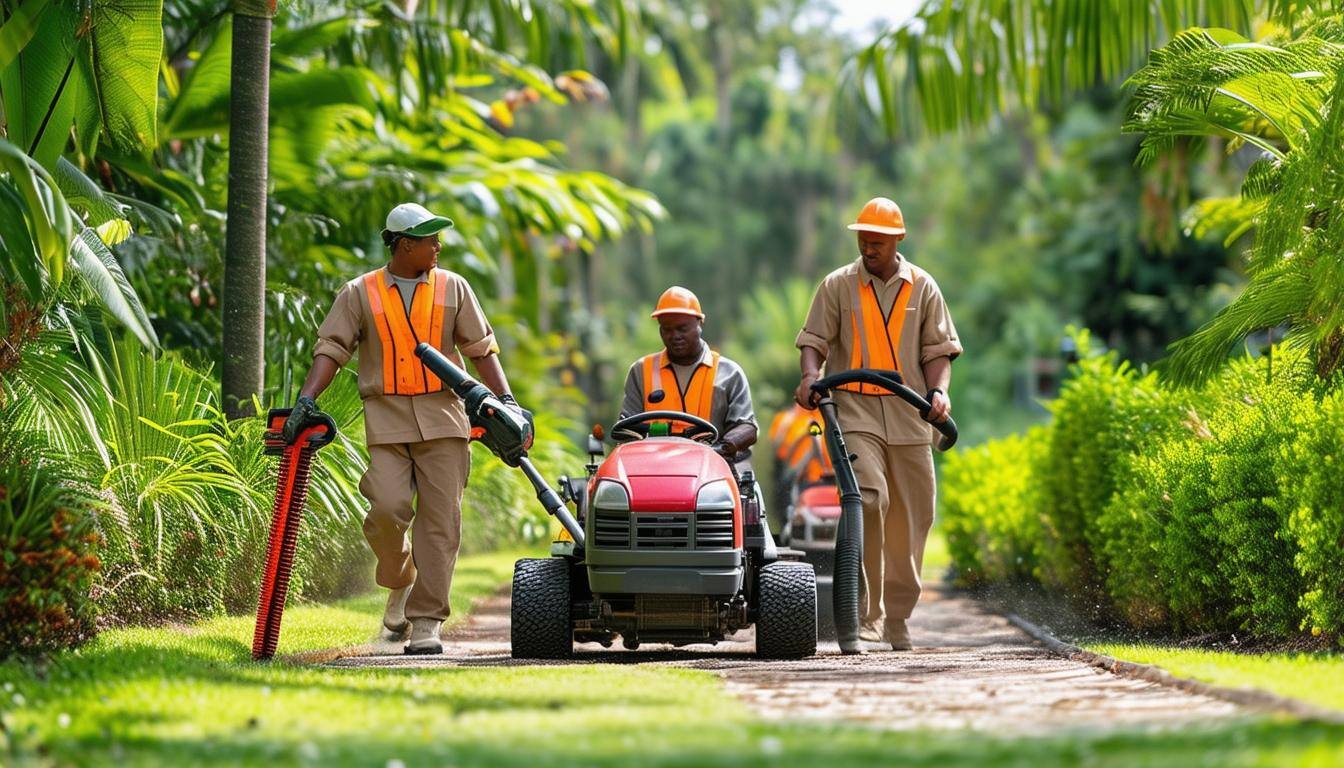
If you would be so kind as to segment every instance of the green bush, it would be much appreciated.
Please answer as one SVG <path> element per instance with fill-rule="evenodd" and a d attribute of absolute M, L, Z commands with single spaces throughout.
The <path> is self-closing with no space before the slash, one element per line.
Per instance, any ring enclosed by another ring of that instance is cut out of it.
<path fill-rule="evenodd" d="M 1168 531 L 1179 486 L 1184 478 L 1198 475 L 1197 461 L 1202 455 L 1181 439 L 1152 444 L 1130 461 L 1130 479 L 1113 495 L 1097 521 L 1097 529 L 1103 542 L 1097 554 L 1099 565 L 1105 575 L 1107 592 L 1118 614 L 1127 622 L 1141 628 L 1156 628 L 1169 623 L 1168 604 L 1175 589 L 1164 566 L 1164 556 L 1170 543 Z M 1202 569 L 1192 567 L 1184 573 L 1199 575 Z"/>
<path fill-rule="evenodd" d="M 95 551 L 100 538 L 94 531 L 92 496 L 62 477 L 59 465 L 43 454 L 40 442 L 14 430 L 0 430 L 0 658 L 15 653 L 37 653 L 73 645 L 93 635 L 95 614 L 87 596 L 101 566 Z"/>
<path fill-rule="evenodd" d="M 1193 632 L 1244 632 L 1263 637 L 1292 637 L 1306 627 L 1319 634 L 1344 632 L 1344 580 L 1337 565 L 1344 542 L 1344 488 L 1338 464 L 1344 444 L 1344 390 L 1318 379 L 1304 353 L 1277 347 L 1271 356 L 1237 361 L 1196 392 L 1164 387 L 1152 376 L 1140 376 L 1110 357 L 1088 360 L 1078 366 L 1057 403 L 1040 452 L 1028 450 L 1038 439 L 1000 441 L 950 456 L 943 479 L 944 517 L 953 556 L 967 582 L 1000 580 L 1022 575 L 1013 569 L 1025 541 L 1040 540 L 1040 580 L 1070 596 L 1094 599 L 1135 627 Z M 1039 502 L 1041 529 L 1031 530 Z M 1029 474 L 1013 473 L 1026 460 Z"/>
<path fill-rule="evenodd" d="M 1095 553 L 1103 547 L 1106 538 L 1096 526 L 1113 494 L 1130 479 L 1128 461 L 1140 446 L 1177 432 L 1188 405 L 1160 389 L 1154 374 L 1141 376 L 1126 363 L 1110 354 L 1084 360 L 1076 365 L 1051 408 L 1054 417 L 1044 451 L 1039 453 L 1032 469 L 1038 488 L 1045 530 L 1040 556 L 1042 581 L 1052 587 L 1069 590 L 1088 603 L 1099 599 L 1104 591 L 1104 576 L 1098 572 Z"/>
<path fill-rule="evenodd" d="M 1271 374 L 1267 359 L 1238 361 L 1210 385 L 1205 397 L 1213 404 L 1207 423 L 1213 439 L 1201 443 L 1209 454 L 1209 505 L 1218 533 L 1217 566 L 1232 588 L 1231 597 L 1236 606 L 1229 617 L 1241 627 L 1259 635 L 1287 636 L 1301 629 L 1303 615 L 1298 603 L 1305 584 L 1294 563 L 1299 546 L 1288 524 L 1292 505 L 1279 495 L 1284 481 L 1297 486 L 1306 468 L 1282 460 L 1283 451 L 1316 421 L 1317 393 L 1312 390 L 1314 378 L 1305 356 L 1285 352 L 1276 353 Z"/>
<path fill-rule="evenodd" d="M 1299 605 L 1306 612 L 1311 632 L 1344 636 L 1344 570 L 1341 566 L 1341 555 L 1344 551 L 1344 390 L 1340 390 L 1323 401 L 1316 421 L 1285 446 L 1281 455 L 1282 463 L 1300 470 L 1279 472 L 1281 498 L 1290 500 L 1288 525 L 1299 546 L 1295 562 L 1305 588 Z"/>
<path fill-rule="evenodd" d="M 1037 426 L 1023 435 L 1014 435 L 973 448 L 956 450 L 945 457 L 942 473 L 941 504 L 941 526 L 946 535 L 959 582 L 966 585 L 1032 577 L 1037 565 L 1036 557 L 1041 531 L 1041 523 L 1034 498 L 1029 468 L 1035 460 L 1035 455 L 1045 450 L 1047 429 Z"/>

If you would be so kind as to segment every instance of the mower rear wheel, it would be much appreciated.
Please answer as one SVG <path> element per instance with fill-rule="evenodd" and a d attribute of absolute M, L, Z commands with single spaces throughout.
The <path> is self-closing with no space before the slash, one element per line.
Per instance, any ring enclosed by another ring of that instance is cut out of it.
<path fill-rule="evenodd" d="M 790 659 L 811 656 L 816 653 L 817 639 L 817 597 L 815 572 L 810 564 L 793 562 L 777 562 L 765 566 L 759 571 L 758 592 L 759 608 L 756 626 L 756 654 L 762 658 Z"/>
<path fill-rule="evenodd" d="M 555 659 L 570 657 L 573 649 L 573 636 L 570 612 L 570 563 L 562 558 L 554 558 L 522 559 L 516 561 L 512 585 L 510 637 L 512 657 L 519 658 Z"/>

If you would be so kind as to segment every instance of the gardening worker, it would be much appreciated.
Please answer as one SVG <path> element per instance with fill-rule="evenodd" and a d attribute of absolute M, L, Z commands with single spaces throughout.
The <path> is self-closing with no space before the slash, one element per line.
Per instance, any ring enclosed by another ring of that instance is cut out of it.
<path fill-rule="evenodd" d="M 415 203 L 403 203 L 389 213 L 381 236 L 391 255 L 387 265 L 349 281 L 340 290 L 317 335 L 312 366 L 285 427 L 285 439 L 292 440 L 317 408 L 315 401 L 342 366 L 358 353 L 358 390 L 363 403 L 370 462 L 359 488 L 371 505 L 362 529 L 377 559 L 376 583 L 390 589 L 382 624 L 398 640 L 410 632 L 406 653 L 442 653 L 439 635 L 442 622 L 449 614 L 449 592 L 460 540 L 461 500 L 469 469 L 469 422 L 460 398 L 423 365 L 413 351 L 418 342 L 428 342 L 461 367 L 463 357 L 471 359 L 481 379 L 509 407 L 517 408 L 500 363 L 495 336 L 468 282 L 458 274 L 437 267 L 441 232 L 454 224 Z"/>
<path fill-rule="evenodd" d="M 703 418 L 714 425 L 720 434 L 715 449 L 728 458 L 735 456 L 756 443 L 758 432 L 747 377 L 738 364 L 714 351 L 702 339 L 704 315 L 698 298 L 686 288 L 673 286 L 663 293 L 651 315 L 658 323 L 665 349 L 640 358 L 631 365 L 626 380 L 620 418 L 655 410 L 679 411 Z"/>
<path fill-rule="evenodd" d="M 795 342 L 800 351 L 801 380 L 794 397 L 801 406 L 816 408 L 816 397 L 810 387 L 822 374 L 823 363 L 827 375 L 858 368 L 897 370 L 913 390 L 925 393 L 932 406 L 926 421 L 938 423 L 950 416 L 949 386 L 951 361 L 963 351 L 940 289 L 928 272 L 910 263 L 896 248 L 906 233 L 902 212 L 893 200 L 877 197 L 867 203 L 849 229 L 857 232 L 859 258 L 827 275 L 816 292 L 804 326 Z M 915 410 L 895 396 L 867 385 L 852 384 L 835 391 L 834 397 L 848 448 L 857 457 L 853 465 L 862 493 L 864 520 L 864 594 L 861 599 L 861 640 L 889 643 L 894 650 L 908 650 L 912 646 L 906 623 L 921 593 L 920 572 L 926 539 L 934 517 L 935 483 L 931 446 L 935 431 Z"/>

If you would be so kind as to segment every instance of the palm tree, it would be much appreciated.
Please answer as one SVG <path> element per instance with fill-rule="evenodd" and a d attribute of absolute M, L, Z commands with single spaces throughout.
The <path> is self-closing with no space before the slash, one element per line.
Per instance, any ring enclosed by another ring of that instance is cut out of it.
<path fill-rule="evenodd" d="M 1151 62 L 1131 78 L 1136 90 L 1125 129 L 1144 133 L 1142 160 L 1152 160 L 1183 137 L 1218 136 L 1235 147 L 1250 145 L 1262 156 L 1248 169 L 1239 198 L 1204 206 L 1235 237 L 1252 228 L 1256 233 L 1247 260 L 1249 282 L 1243 293 L 1194 334 L 1173 344 L 1170 371 L 1180 382 L 1200 382 L 1220 369 L 1234 345 L 1252 332 L 1287 325 L 1289 342 L 1311 348 L 1320 377 L 1328 377 L 1344 363 L 1344 218 L 1339 215 L 1344 195 L 1344 21 L 1335 17 L 1317 22 L 1300 36 L 1253 42 L 1223 30 L 1191 29 L 1152 54 Z"/>
<path fill-rule="evenodd" d="M 223 299 L 222 401 L 226 415 L 235 418 L 250 414 L 252 397 L 261 397 L 264 380 L 265 259 L 267 204 L 268 104 L 269 96 L 271 19 L 274 13 L 274 0 L 236 0 L 234 6 L 230 114 L 229 182 Z"/>

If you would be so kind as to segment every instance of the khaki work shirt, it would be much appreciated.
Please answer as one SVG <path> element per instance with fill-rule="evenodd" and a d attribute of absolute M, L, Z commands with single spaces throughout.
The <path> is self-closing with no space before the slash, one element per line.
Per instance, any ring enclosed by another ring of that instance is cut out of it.
<path fill-rule="evenodd" d="M 713 386 L 714 390 L 709 421 L 718 429 L 721 436 L 734 427 L 744 423 L 757 424 L 754 413 L 748 381 L 744 372 L 738 364 L 721 355 Z M 625 385 L 624 396 L 619 418 L 624 418 L 644 411 L 644 381 L 642 360 L 637 360 L 630 366 Z M 696 365 L 708 367 L 712 364 L 712 352 L 708 344 L 702 343 L 702 354 Z M 684 389 L 690 378 L 678 376 L 679 385 Z M 664 367 L 671 368 L 677 373 L 675 366 L 664 355 Z"/>
<path fill-rule="evenodd" d="M 897 355 L 906 385 L 921 395 L 928 390 L 922 365 L 944 355 L 954 360 L 963 350 L 940 289 L 929 274 L 898 254 L 899 263 L 897 273 L 885 283 L 867 271 L 860 258 L 826 275 L 815 294 L 806 321 L 795 342 L 799 350 L 809 346 L 819 351 L 825 361 L 823 376 L 851 370 L 850 361 L 856 340 L 850 318 L 855 278 L 863 280 L 863 290 L 875 283 L 880 307 L 885 314 L 891 310 L 903 281 L 914 280 L 914 289 L 908 303 Z M 928 444 L 934 439 L 935 431 L 909 404 L 895 396 L 875 396 L 834 390 L 842 430 L 849 432 L 863 432 L 876 435 L 890 445 Z"/>
<path fill-rule="evenodd" d="M 313 354 L 328 356 L 343 366 L 358 354 L 358 390 L 364 406 L 367 444 L 411 443 L 449 437 L 468 438 L 470 426 L 460 398 L 447 387 L 438 392 L 412 396 L 384 395 L 383 347 L 373 319 L 364 282 L 361 276 L 346 283 L 338 292 L 330 310 L 320 327 Z M 464 278 L 447 270 L 440 270 L 448 279 L 445 301 L 442 337 L 436 346 L 459 367 L 463 366 L 463 356 L 477 361 L 499 351 L 492 329 L 470 286 Z M 401 302 L 386 306 L 386 311 L 404 310 Z M 421 274 L 419 281 L 428 283 L 428 274 Z M 393 284 L 389 271 L 385 282 Z"/>

